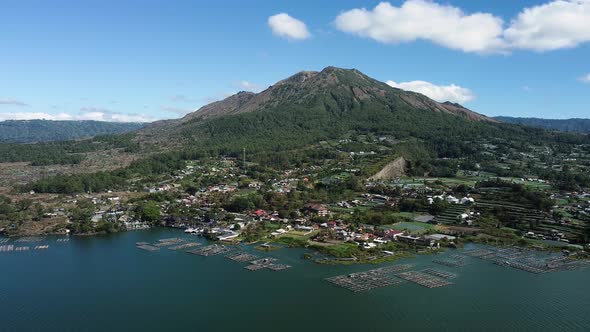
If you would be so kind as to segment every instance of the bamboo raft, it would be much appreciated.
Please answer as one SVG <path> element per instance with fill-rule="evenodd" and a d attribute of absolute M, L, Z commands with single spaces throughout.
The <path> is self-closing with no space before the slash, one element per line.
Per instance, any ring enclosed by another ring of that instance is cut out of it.
<path fill-rule="evenodd" d="M 278 260 L 276 258 L 268 257 L 266 258 L 264 258 L 256 260 L 251 261 L 251 264 L 258 265 L 264 265 L 272 263 Z"/>
<path fill-rule="evenodd" d="M 244 268 L 247 269 L 251 271 L 255 271 L 258 270 L 263 269 L 266 267 L 261 265 L 251 264 L 253 265 L 249 265 Z"/>
<path fill-rule="evenodd" d="M 173 250 L 181 250 L 196 247 L 202 245 L 199 243 L 194 242 L 190 242 L 188 243 L 182 244 L 168 248 L 168 249 Z"/>
<path fill-rule="evenodd" d="M 161 250 L 159 249 L 161 248 L 157 247 L 147 244 L 143 244 L 141 245 L 140 245 L 135 246 L 139 249 L 146 250 L 151 252 Z"/>
<path fill-rule="evenodd" d="M 3 244 L 8 242 L 11 240 L 8 238 L 0 238 L 0 244 Z"/>
<path fill-rule="evenodd" d="M 231 249 L 223 245 L 222 245 L 215 244 L 204 247 L 198 249 L 188 250 L 185 252 L 190 253 L 195 255 L 206 256 L 211 256 L 226 253 L 230 251 L 231 251 Z"/>
<path fill-rule="evenodd" d="M 285 270 L 291 267 L 290 265 L 282 264 L 269 264 L 269 265 L 265 267 L 267 268 L 274 271 L 280 271 Z"/>
<path fill-rule="evenodd" d="M 39 242 L 45 240 L 45 237 L 40 237 L 32 236 L 30 237 L 23 237 L 16 240 L 14 241 L 17 242 Z"/>
<path fill-rule="evenodd" d="M 272 258 L 268 257 L 269 258 L 264 258 L 256 260 L 250 261 L 251 265 L 245 266 L 245 269 L 247 269 L 251 271 L 255 271 L 263 269 L 268 269 L 274 271 L 279 271 L 287 269 L 291 267 L 290 265 L 282 264 L 274 264 L 277 260 L 276 258 Z M 250 254 L 245 254 L 248 255 Z"/>
<path fill-rule="evenodd" d="M 259 257 L 245 252 L 238 252 L 236 253 L 232 253 L 226 256 L 228 258 L 234 261 L 239 262 L 247 262 L 256 260 Z"/>
<path fill-rule="evenodd" d="M 14 245 L 4 245 L 0 246 L 0 252 L 10 252 L 14 250 Z"/>
<path fill-rule="evenodd" d="M 409 272 L 404 272 L 397 274 L 398 277 L 411 282 L 415 283 L 424 287 L 431 288 L 436 288 L 446 286 L 452 284 L 451 282 L 441 279 L 435 277 L 422 272 L 412 271 L 407 271 Z"/>
<path fill-rule="evenodd" d="M 169 238 L 165 239 L 162 239 L 158 240 L 158 243 L 154 244 L 154 246 L 159 247 L 164 247 L 178 244 L 184 242 L 184 240 L 179 238 Z"/>

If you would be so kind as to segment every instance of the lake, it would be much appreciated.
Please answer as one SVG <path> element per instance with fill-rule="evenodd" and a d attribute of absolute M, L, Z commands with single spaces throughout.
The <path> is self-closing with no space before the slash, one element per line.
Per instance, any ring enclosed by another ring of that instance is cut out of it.
<path fill-rule="evenodd" d="M 423 255 L 386 264 L 413 264 L 412 271 L 433 268 L 458 274 L 449 286 L 431 289 L 407 282 L 361 293 L 353 293 L 323 280 L 328 277 L 377 268 L 371 265 L 337 266 L 316 264 L 301 258 L 305 250 L 285 248 L 265 254 L 245 245 L 240 248 L 262 257 L 276 257 L 279 263 L 291 265 L 290 269 L 279 271 L 266 270 L 250 271 L 243 268 L 248 264 L 235 262 L 221 255 L 204 257 L 164 248 L 153 252 L 137 249 L 135 243 L 143 241 L 153 243 L 163 238 L 180 237 L 203 243 L 208 241 L 173 229 L 156 229 L 92 237 L 72 237 L 66 242 L 58 242 L 59 237 L 48 237 L 40 243 L 0 243 L 0 245 L 31 246 L 48 243 L 50 248 L 43 250 L 0 252 L 0 331 L 161 331 L 174 330 L 197 331 L 421 331 L 590 331 L 590 269 L 540 274 L 533 274 L 470 257 L 468 266 L 452 268 L 432 263 L 433 256 Z M 455 255 L 461 251 L 447 251 L 439 256 Z"/>

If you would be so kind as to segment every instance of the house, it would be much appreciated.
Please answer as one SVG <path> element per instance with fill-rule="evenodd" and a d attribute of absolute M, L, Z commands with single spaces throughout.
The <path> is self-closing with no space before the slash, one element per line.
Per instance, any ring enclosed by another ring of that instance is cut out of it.
<path fill-rule="evenodd" d="M 451 195 L 448 195 L 445 199 L 448 203 L 453 204 L 458 204 L 460 200 L 455 197 Z"/>
<path fill-rule="evenodd" d="M 287 232 L 285 229 L 278 229 L 270 234 L 272 235 L 270 236 L 276 237 Z"/>
<path fill-rule="evenodd" d="M 460 204 L 471 204 L 475 202 L 475 200 L 473 198 L 469 197 L 464 197 L 460 200 Z"/>
<path fill-rule="evenodd" d="M 312 226 L 298 225 L 297 224 L 296 229 L 299 230 L 309 232 L 313 231 L 314 230 Z"/>
<path fill-rule="evenodd" d="M 257 210 L 253 212 L 253 216 L 260 217 L 262 217 L 268 215 L 268 213 L 264 210 L 260 209 L 258 210 Z"/>
<path fill-rule="evenodd" d="M 440 241 L 445 239 L 449 241 L 453 241 L 457 239 L 455 238 L 457 237 L 444 234 L 430 234 L 432 235 L 427 235 L 426 238 L 437 241 Z"/>
<path fill-rule="evenodd" d="M 401 242 L 417 245 L 422 246 L 432 247 L 435 246 L 436 242 L 434 239 L 432 239 L 425 237 L 417 237 L 410 235 L 402 234 L 396 236 L 396 239 Z"/>
<path fill-rule="evenodd" d="M 309 203 L 304 206 L 305 210 L 309 213 L 317 214 L 319 216 L 327 216 L 328 214 L 328 209 L 325 205 L 316 203 Z"/>
<path fill-rule="evenodd" d="M 391 229 L 387 230 L 386 229 L 384 237 L 387 239 L 397 239 L 395 238 L 399 235 L 401 235 L 405 232 L 399 230 Z"/>

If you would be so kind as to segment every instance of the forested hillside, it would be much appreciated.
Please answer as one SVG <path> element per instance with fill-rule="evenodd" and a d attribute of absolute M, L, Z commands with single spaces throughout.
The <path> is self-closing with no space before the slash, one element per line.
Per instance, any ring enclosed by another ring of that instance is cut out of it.
<path fill-rule="evenodd" d="M 69 140 L 92 137 L 98 135 L 122 133 L 133 131 L 143 127 L 144 123 L 124 123 L 93 121 L 61 121 L 39 120 L 10 120 L 0 122 L 0 142 L 7 143 L 21 143 L 44 142 Z"/>
<path fill-rule="evenodd" d="M 208 106 L 179 120 L 174 120 L 156 124 L 141 130 L 125 144 L 142 146 L 149 142 L 150 149 L 159 148 L 161 153 L 136 161 L 126 168 L 113 172 L 47 178 L 26 188 L 41 192 L 62 192 L 97 191 L 124 186 L 127 179 L 152 177 L 159 174 L 169 173 L 181 167 L 184 161 L 212 157 L 241 157 L 245 148 L 248 162 L 275 169 L 280 169 L 304 163 L 336 158 L 343 153 L 324 148 L 323 142 L 334 141 L 366 135 L 385 138 L 393 142 L 384 150 L 376 152 L 384 158 L 398 154 L 411 162 L 410 172 L 417 175 L 432 174 L 452 174 L 457 166 L 445 160 L 450 159 L 462 159 L 471 164 L 488 162 L 492 157 L 482 152 L 490 146 L 494 146 L 496 156 L 508 155 L 512 151 L 527 151 L 531 142 L 566 149 L 573 144 L 589 143 L 587 136 L 551 132 L 539 129 L 501 123 L 454 104 L 438 103 L 422 95 L 393 88 L 370 78 L 357 71 L 330 67 L 318 73 L 303 72 L 281 82 L 258 94 L 241 95 L 239 102 L 233 97 L 228 98 L 228 103 L 220 102 Z M 369 151 L 371 145 L 358 150 Z"/>
<path fill-rule="evenodd" d="M 590 133 L 590 119 L 581 119 L 577 118 L 569 119 L 552 119 L 530 118 L 508 117 L 500 116 L 494 118 L 502 122 L 523 125 L 559 131 L 567 132 Z"/>

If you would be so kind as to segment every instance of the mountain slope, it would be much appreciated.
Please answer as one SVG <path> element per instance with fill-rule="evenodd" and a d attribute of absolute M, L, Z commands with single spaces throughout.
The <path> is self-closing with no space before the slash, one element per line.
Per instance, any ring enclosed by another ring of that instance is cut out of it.
<path fill-rule="evenodd" d="M 206 106 L 180 119 L 161 121 L 150 124 L 133 135 L 133 142 L 124 142 L 146 156 L 125 167 L 107 174 L 102 173 L 64 178 L 58 177 L 38 182 L 30 188 L 38 192 L 72 192 L 104 189 L 124 185 L 129 180 L 172 173 L 185 165 L 185 161 L 224 157 L 242 157 L 245 148 L 251 172 L 277 171 L 309 164 L 322 165 L 329 160 L 356 160 L 352 153 L 370 152 L 375 157 L 361 160 L 363 176 L 375 175 L 387 162 L 402 156 L 406 162 L 403 171 L 409 174 L 444 176 L 456 173 L 457 165 L 452 160 L 472 163 L 489 160 L 488 146 L 500 147 L 497 154 L 525 150 L 531 144 L 579 144 L 590 141 L 590 136 L 557 133 L 535 128 L 502 123 L 471 111 L 457 104 L 436 102 L 420 94 L 393 88 L 356 71 L 329 67 L 319 72 L 301 72 L 272 86 L 258 94 L 242 92 L 226 99 Z M 351 146 L 341 142 L 353 142 Z M 379 145 L 372 142 L 387 142 Z M 503 171 L 497 167 L 493 171 Z"/>
<path fill-rule="evenodd" d="M 0 142 L 7 143 L 24 143 L 43 142 L 68 140 L 92 137 L 98 135 L 124 133 L 139 129 L 145 125 L 142 123 L 119 123 L 95 121 L 61 121 L 39 120 L 10 120 L 0 122 Z"/>
<path fill-rule="evenodd" d="M 344 69 L 333 67 L 328 67 L 319 72 L 304 71 L 278 82 L 260 93 L 241 92 L 225 99 L 208 105 L 180 119 L 157 122 L 140 131 L 140 139 L 166 145 L 175 144 L 193 144 L 198 141 L 216 145 L 221 140 L 237 140 L 255 136 L 260 139 L 264 136 L 276 138 L 279 134 L 281 141 L 288 137 L 300 142 L 336 136 L 350 130 L 373 130 L 385 133 L 396 131 L 402 136 L 407 135 L 409 130 L 418 125 L 420 130 L 435 126 L 444 127 L 444 123 L 467 122 L 496 123 L 497 121 L 453 103 L 439 103 L 421 94 L 397 89 L 369 77 L 354 69 Z"/>
<path fill-rule="evenodd" d="M 410 106 L 417 109 L 462 116 L 474 121 L 489 121 L 494 122 L 494 120 L 471 111 L 457 104 L 436 102 L 420 94 L 393 88 L 384 83 L 373 79 L 354 69 L 349 70 L 333 67 L 328 67 L 320 72 L 306 71 L 301 72 L 279 82 L 258 94 L 241 92 L 226 99 L 205 106 L 195 112 L 184 117 L 181 121 L 185 122 L 197 119 L 205 119 L 213 117 L 250 112 L 276 107 L 286 104 L 308 104 L 320 95 L 341 99 L 349 104 L 340 104 L 344 109 L 353 107 L 353 104 L 371 101 L 379 103 L 384 107 L 397 104 Z"/>
<path fill-rule="evenodd" d="M 495 119 L 502 122 L 523 125 L 559 131 L 567 132 L 590 133 L 590 119 L 581 119 L 577 118 L 569 119 L 552 119 L 530 118 L 509 117 L 503 116 L 494 117 Z"/>

